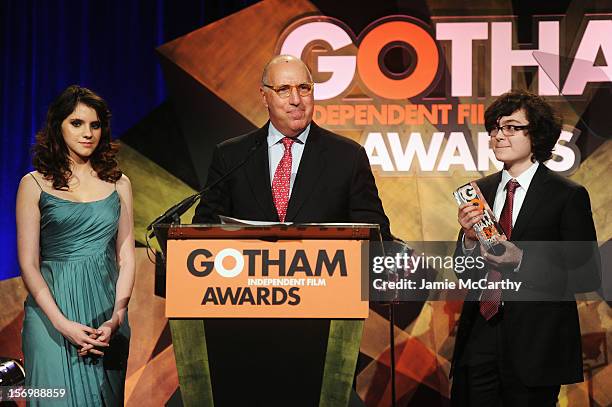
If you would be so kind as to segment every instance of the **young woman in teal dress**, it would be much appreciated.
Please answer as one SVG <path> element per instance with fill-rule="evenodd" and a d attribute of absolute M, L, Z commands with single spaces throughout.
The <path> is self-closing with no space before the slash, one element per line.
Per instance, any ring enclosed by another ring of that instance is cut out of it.
<path fill-rule="evenodd" d="M 75 85 L 67 88 L 50 106 L 44 126 L 37 134 L 33 160 L 35 171 L 24 176 L 18 189 L 16 207 L 18 251 L 22 277 L 29 293 L 26 301 L 22 335 L 27 387 L 66 389 L 67 397 L 52 404 L 58 406 L 122 406 L 130 335 L 127 317 L 127 308 L 134 282 L 134 245 L 131 185 L 129 179 L 118 169 L 115 157 L 116 148 L 111 139 L 109 110 L 104 100 L 90 90 Z M 39 398 L 31 400 L 30 405 L 46 405 L 48 399 Z"/>

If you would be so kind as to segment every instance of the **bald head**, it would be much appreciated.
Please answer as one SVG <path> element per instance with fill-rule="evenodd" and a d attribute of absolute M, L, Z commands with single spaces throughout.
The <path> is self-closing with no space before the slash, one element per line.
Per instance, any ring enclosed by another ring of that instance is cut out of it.
<path fill-rule="evenodd" d="M 303 62 L 302 60 L 291 55 L 279 55 L 274 57 L 265 65 L 262 76 L 262 84 L 270 84 L 271 76 L 271 72 L 289 65 L 296 65 L 301 67 L 305 71 L 310 82 L 312 82 L 312 76 L 307 66 Z"/>

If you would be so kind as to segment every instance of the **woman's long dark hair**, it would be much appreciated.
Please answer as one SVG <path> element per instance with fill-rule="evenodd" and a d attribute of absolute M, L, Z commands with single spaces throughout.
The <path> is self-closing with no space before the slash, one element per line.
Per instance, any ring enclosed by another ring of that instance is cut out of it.
<path fill-rule="evenodd" d="M 74 111 L 77 105 L 81 103 L 95 110 L 101 125 L 101 137 L 98 145 L 90 158 L 91 165 L 99 178 L 105 181 L 114 183 L 121 178 L 122 174 L 118 167 L 118 163 L 116 159 L 117 144 L 112 141 L 110 123 L 111 115 L 106 102 L 99 96 L 90 90 L 75 84 L 65 89 L 62 93 L 49 107 L 45 123 L 41 130 L 36 134 L 36 140 L 33 150 L 33 166 L 38 171 L 48 180 L 52 181 L 54 190 L 68 189 L 68 183 L 72 174 L 68 150 L 62 134 L 61 126 L 63 121 Z"/>

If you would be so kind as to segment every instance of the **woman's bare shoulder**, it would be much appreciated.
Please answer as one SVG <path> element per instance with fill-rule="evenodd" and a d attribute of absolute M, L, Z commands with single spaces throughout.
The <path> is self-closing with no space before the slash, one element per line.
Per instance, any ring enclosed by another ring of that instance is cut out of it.
<path fill-rule="evenodd" d="M 131 194 L 131 182 L 127 175 L 123 174 L 121 178 L 116 182 L 116 186 L 117 190 L 120 194 L 124 194 L 126 193 Z"/>
<path fill-rule="evenodd" d="M 18 197 L 23 197 L 27 199 L 34 199 L 38 200 L 38 198 L 45 185 L 45 181 L 43 175 L 37 171 L 33 171 L 25 174 L 21 179 L 19 185 L 18 193 Z"/>
<path fill-rule="evenodd" d="M 29 186 L 34 186 L 45 187 L 50 182 L 45 179 L 43 174 L 35 170 L 25 174 L 21 179 L 20 185 Z"/>

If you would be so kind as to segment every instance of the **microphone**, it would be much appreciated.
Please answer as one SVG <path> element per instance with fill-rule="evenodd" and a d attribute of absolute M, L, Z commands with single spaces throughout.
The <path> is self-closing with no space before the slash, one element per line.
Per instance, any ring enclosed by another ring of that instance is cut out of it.
<path fill-rule="evenodd" d="M 264 143 L 260 137 L 248 151 L 244 159 L 237 164 L 217 180 L 208 186 L 202 189 L 198 192 L 184 199 L 171 207 L 159 216 L 148 225 L 146 231 L 147 233 L 151 231 L 154 226 L 170 219 L 172 223 L 180 223 L 180 216 L 186 212 L 199 199 L 206 193 L 211 190 L 225 180 L 240 168 L 245 165 L 254 154 Z M 154 236 L 153 231 L 149 235 L 150 238 Z"/>

